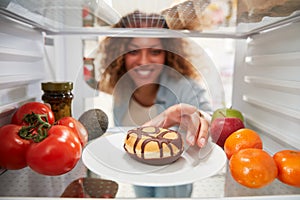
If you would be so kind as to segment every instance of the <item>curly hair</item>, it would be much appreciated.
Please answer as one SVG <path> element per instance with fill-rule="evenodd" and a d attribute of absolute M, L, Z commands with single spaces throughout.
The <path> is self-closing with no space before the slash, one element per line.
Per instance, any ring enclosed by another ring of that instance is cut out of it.
<path fill-rule="evenodd" d="M 106 37 L 100 44 L 98 53 L 101 54 L 102 59 L 100 65 L 100 75 L 101 75 L 98 87 L 100 90 L 111 94 L 115 86 L 121 77 L 126 73 L 126 69 L 124 63 L 124 55 L 128 52 L 127 47 L 130 42 L 133 38 L 123 37 Z M 188 43 L 184 39 L 180 38 L 160 38 L 163 48 L 162 48 L 166 53 L 165 65 L 173 68 L 182 75 L 192 78 L 196 79 L 200 77 L 199 73 L 192 64 L 188 61 L 189 56 L 186 50 L 188 50 Z M 121 18 L 121 19 L 118 23 L 113 26 L 113 28 L 164 28 L 169 29 L 163 17 L 159 15 L 155 14 L 147 14 L 136 11 Z"/>

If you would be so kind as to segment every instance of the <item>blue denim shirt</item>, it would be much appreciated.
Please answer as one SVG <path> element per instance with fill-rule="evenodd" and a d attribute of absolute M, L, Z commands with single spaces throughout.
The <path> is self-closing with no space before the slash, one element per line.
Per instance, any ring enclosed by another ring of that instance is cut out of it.
<path fill-rule="evenodd" d="M 180 103 L 186 103 L 194 106 L 202 110 L 207 112 L 211 112 L 211 106 L 205 95 L 206 91 L 198 82 L 189 78 L 182 76 L 178 79 L 171 76 L 167 73 L 162 72 L 162 73 L 158 82 L 160 86 L 157 95 L 155 104 L 157 108 L 158 114 L 162 112 L 171 106 Z M 118 90 L 118 100 L 114 101 L 113 112 L 114 116 L 114 120 L 115 126 L 127 126 L 122 123 L 123 119 L 127 111 L 128 111 L 130 99 L 133 93 L 134 89 L 130 90 L 124 90 L 124 84 L 120 83 L 119 86 L 123 88 Z"/>

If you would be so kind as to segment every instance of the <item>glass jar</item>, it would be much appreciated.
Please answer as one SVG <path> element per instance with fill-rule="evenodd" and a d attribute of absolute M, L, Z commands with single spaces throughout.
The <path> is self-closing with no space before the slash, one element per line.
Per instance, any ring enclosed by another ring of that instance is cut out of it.
<path fill-rule="evenodd" d="M 71 92 L 73 88 L 73 83 L 71 82 L 45 82 L 47 83 L 42 83 L 42 91 L 43 89 L 44 93 L 42 96 L 42 100 L 46 103 L 50 104 L 53 112 L 55 116 L 55 120 L 58 120 L 64 117 L 70 116 L 71 118 L 72 114 L 72 113 L 71 109 L 73 96 L 72 92 Z"/>

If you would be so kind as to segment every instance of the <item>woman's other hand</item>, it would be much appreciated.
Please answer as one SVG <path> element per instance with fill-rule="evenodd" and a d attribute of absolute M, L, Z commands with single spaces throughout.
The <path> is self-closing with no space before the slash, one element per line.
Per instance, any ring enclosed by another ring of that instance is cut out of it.
<path fill-rule="evenodd" d="M 181 103 L 170 107 L 159 115 L 154 118 L 150 121 L 146 122 L 143 126 L 154 126 L 166 128 L 176 125 L 183 128 L 187 131 L 186 140 L 189 145 L 193 145 L 197 144 L 201 148 L 207 143 L 208 137 L 209 121 L 203 115 L 204 113 L 199 111 L 197 108 L 191 105 Z"/>

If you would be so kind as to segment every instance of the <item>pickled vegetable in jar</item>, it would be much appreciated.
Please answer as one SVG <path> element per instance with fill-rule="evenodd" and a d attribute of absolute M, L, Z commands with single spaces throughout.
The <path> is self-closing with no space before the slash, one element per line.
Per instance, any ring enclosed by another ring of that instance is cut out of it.
<path fill-rule="evenodd" d="M 72 95 L 73 83 L 71 82 L 45 82 L 47 83 L 42 83 L 42 91 L 43 89 L 44 93 L 42 96 L 42 100 L 46 103 L 50 104 L 53 112 L 55 116 L 55 120 L 58 120 L 64 117 L 70 116 L 71 118 L 72 114 L 72 105 L 73 93 Z"/>

